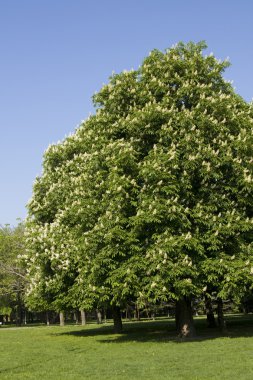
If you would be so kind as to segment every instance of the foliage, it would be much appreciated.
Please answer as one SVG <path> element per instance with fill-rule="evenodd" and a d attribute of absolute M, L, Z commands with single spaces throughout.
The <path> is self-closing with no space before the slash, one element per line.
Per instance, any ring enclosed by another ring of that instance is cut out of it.
<path fill-rule="evenodd" d="M 221 76 L 228 63 L 219 61 L 212 55 L 203 56 L 204 43 L 185 45 L 181 43 L 164 52 L 153 50 L 138 69 L 114 75 L 93 99 L 97 109 L 95 114 L 82 123 L 75 133 L 59 144 L 49 147 L 44 156 L 43 175 L 36 180 L 32 199 L 29 205 L 29 218 L 26 231 L 28 250 L 26 261 L 31 282 L 27 300 L 43 298 L 59 309 L 74 305 L 88 309 L 100 303 L 124 304 L 128 299 L 135 299 L 141 304 L 152 301 L 195 296 L 216 291 L 219 297 L 241 297 L 252 284 L 253 264 L 252 238 L 253 216 L 252 182 L 253 108 L 235 93 L 231 85 Z"/>
<path fill-rule="evenodd" d="M 25 283 L 26 285 L 25 270 L 19 260 L 19 256 L 23 255 L 25 250 L 24 233 L 24 224 L 20 222 L 16 228 L 12 228 L 8 225 L 0 228 L 0 313 L 6 314 L 10 314 L 11 308 L 13 311 L 21 306 L 23 302 Z"/>

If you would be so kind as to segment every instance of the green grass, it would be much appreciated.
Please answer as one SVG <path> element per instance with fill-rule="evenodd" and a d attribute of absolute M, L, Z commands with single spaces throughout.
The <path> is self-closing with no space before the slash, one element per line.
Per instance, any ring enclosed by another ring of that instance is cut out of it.
<path fill-rule="evenodd" d="M 206 329 L 204 319 L 196 319 L 198 337 L 194 340 L 182 341 L 177 338 L 174 332 L 174 323 L 170 320 L 164 320 L 129 323 L 124 324 L 124 334 L 113 335 L 111 324 L 99 326 L 92 324 L 86 327 L 76 326 L 66 326 L 61 328 L 57 326 L 48 327 L 0 328 L 0 379 L 34 379 L 75 380 L 82 379 L 111 380 L 118 379 L 139 380 L 144 379 L 161 380 L 170 379 L 177 380 L 234 379 L 253 380 L 253 315 L 247 317 L 235 316 L 227 316 L 228 326 L 228 331 L 227 335 L 221 335 L 218 330 Z"/>

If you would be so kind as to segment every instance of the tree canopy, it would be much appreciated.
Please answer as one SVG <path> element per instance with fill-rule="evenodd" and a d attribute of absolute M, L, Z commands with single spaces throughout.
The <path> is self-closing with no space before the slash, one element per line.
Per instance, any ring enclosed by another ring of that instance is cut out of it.
<path fill-rule="evenodd" d="M 191 298 L 215 291 L 220 298 L 242 296 L 252 285 L 253 263 L 252 239 L 253 217 L 252 180 L 253 114 L 252 105 L 243 100 L 223 77 L 223 73 L 229 62 L 217 60 L 213 55 L 204 56 L 205 43 L 180 43 L 164 52 L 153 50 L 138 69 L 111 75 L 108 83 L 93 97 L 96 113 L 83 122 L 75 132 L 59 144 L 50 146 L 44 156 L 43 173 L 35 182 L 26 230 L 27 254 L 25 258 L 30 281 L 27 299 L 35 303 L 42 299 L 59 309 L 70 306 L 88 309 L 98 304 L 124 305 L 129 298 L 140 302 L 173 299 L 187 307 Z M 190 326 L 184 334 L 190 334 Z"/>

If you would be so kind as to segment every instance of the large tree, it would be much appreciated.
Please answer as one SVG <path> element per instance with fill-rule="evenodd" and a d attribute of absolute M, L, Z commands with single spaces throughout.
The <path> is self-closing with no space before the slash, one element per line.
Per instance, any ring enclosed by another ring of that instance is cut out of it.
<path fill-rule="evenodd" d="M 100 303 L 110 303 L 114 309 L 115 320 L 119 320 L 118 309 L 131 298 L 140 302 L 175 299 L 177 304 L 177 325 L 180 335 L 192 335 L 194 331 L 191 309 L 191 297 L 210 294 L 215 289 L 219 298 L 241 296 L 252 283 L 251 276 L 253 271 L 252 232 L 253 223 L 252 176 L 252 106 L 235 93 L 230 83 L 225 81 L 222 74 L 229 62 L 219 62 L 213 55 L 203 56 L 204 44 L 179 44 L 163 52 L 153 50 L 137 70 L 115 74 L 94 98 L 97 113 L 85 121 L 75 133 L 60 144 L 50 147 L 45 154 L 43 175 L 37 179 L 29 209 L 30 218 L 27 229 L 28 255 L 27 262 L 32 281 L 30 294 L 51 295 L 52 303 L 63 305 L 70 303 L 88 309 Z"/>

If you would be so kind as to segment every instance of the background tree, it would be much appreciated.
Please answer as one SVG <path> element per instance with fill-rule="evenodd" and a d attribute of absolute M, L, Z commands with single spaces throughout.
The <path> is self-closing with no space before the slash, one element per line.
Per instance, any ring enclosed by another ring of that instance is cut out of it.
<path fill-rule="evenodd" d="M 12 228 L 8 225 L 7 225 L 0 228 L 0 302 L 1 308 L 12 312 L 12 317 L 14 316 L 17 324 L 22 324 L 24 317 L 24 292 L 26 283 L 25 274 L 25 270 L 20 262 L 19 257 L 24 254 L 25 250 L 24 233 L 24 225 L 21 221 L 16 228 Z"/>

